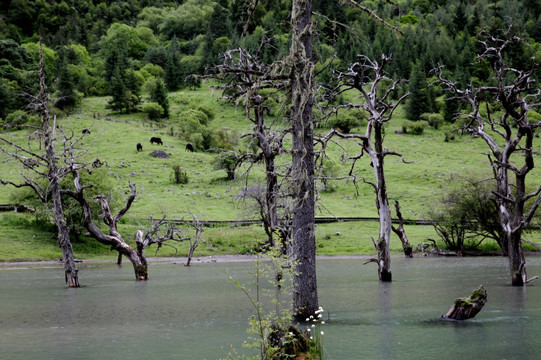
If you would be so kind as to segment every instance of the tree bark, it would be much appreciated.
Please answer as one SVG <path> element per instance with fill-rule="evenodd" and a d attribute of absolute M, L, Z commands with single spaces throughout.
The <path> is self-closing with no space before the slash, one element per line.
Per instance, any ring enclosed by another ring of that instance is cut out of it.
<path fill-rule="evenodd" d="M 382 124 L 377 121 L 373 121 L 374 135 L 374 149 L 371 148 L 369 144 L 365 144 L 365 149 L 369 152 L 372 162 L 376 179 L 376 190 L 377 202 L 380 226 L 379 235 L 376 248 L 378 253 L 378 273 L 380 281 L 387 282 L 392 282 L 391 262 L 390 251 L 390 242 L 392 222 L 390 208 L 387 195 L 384 168 L 383 141 L 382 132 Z"/>
<path fill-rule="evenodd" d="M 313 71 L 314 65 L 312 61 L 312 24 L 311 20 L 312 0 L 294 0 L 292 7 L 291 23 L 293 28 L 291 49 L 290 49 L 292 98 L 291 119 L 293 127 L 292 183 L 294 196 L 292 245 L 290 249 L 292 257 L 297 263 L 294 279 L 293 308 L 295 318 L 303 320 L 307 317 L 314 314 L 318 307 L 315 253 L 316 255 L 315 236 L 314 159 L 312 110 L 313 102 Z"/>
<path fill-rule="evenodd" d="M 136 235 L 136 250 L 132 249 L 129 244 L 126 243 L 117 229 L 117 223 L 129 209 L 136 195 L 136 190 L 134 185 L 130 183 L 131 192 L 124 208 L 117 215 L 113 217 L 106 198 L 102 196 L 95 197 L 101 202 L 102 213 L 104 221 L 109 227 L 109 234 L 105 234 L 97 225 L 93 223 L 91 209 L 89 204 L 83 193 L 85 187 L 81 186 L 80 181 L 80 176 L 77 170 L 73 170 L 74 174 L 74 179 L 75 191 L 63 190 L 63 193 L 77 200 L 83 209 L 84 215 L 84 221 L 83 225 L 88 231 L 88 235 L 104 245 L 108 245 L 113 250 L 118 252 L 119 256 L 125 256 L 132 263 L 136 280 L 148 280 L 148 266 L 145 255 L 145 250 L 148 243 L 144 238 L 141 231 L 138 231 Z"/>
<path fill-rule="evenodd" d="M 43 57 L 42 45 L 40 40 L 39 81 L 40 79 L 40 92 L 38 98 L 38 110 L 41 116 L 42 124 L 43 139 L 48 170 L 47 177 L 49 181 L 50 195 L 52 198 L 55 221 L 58 231 L 58 244 L 62 251 L 65 276 L 65 280 L 69 287 L 80 287 L 78 276 L 78 270 L 75 263 L 71 241 L 69 235 L 69 229 L 67 225 L 63 207 L 60 189 L 60 182 L 61 176 L 57 164 L 54 146 L 56 133 L 56 116 L 53 117 L 53 124 L 49 123 L 51 118 L 48 106 L 48 89 L 45 83 L 45 79 Z"/>
<path fill-rule="evenodd" d="M 392 226 L 392 229 L 399 238 L 402 244 L 405 257 L 409 257 L 409 258 L 413 257 L 413 249 L 406 235 L 404 227 L 404 223 L 399 203 L 396 199 L 395 203 L 395 207 L 399 223 L 398 227 Z"/>
<path fill-rule="evenodd" d="M 449 311 L 442 317 L 443 319 L 460 320 L 464 320 L 468 319 L 473 318 L 479 313 L 487 301 L 487 294 L 486 290 L 482 285 L 479 288 L 473 291 L 469 298 L 457 298 L 455 302 Z"/>

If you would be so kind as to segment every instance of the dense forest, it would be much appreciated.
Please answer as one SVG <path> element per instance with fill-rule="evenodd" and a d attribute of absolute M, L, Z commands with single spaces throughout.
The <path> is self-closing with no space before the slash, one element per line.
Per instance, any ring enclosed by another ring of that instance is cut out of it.
<path fill-rule="evenodd" d="M 26 107 L 24 93 L 31 93 L 37 89 L 36 71 L 40 38 L 44 42 L 45 69 L 49 85 L 53 86 L 59 110 L 66 110 L 78 104 L 82 97 L 112 95 L 109 105 L 112 110 L 130 112 L 141 110 L 141 93 L 155 91 L 154 100 L 160 104 L 161 85 L 171 91 L 200 85 L 198 78 L 190 75 L 204 74 L 221 61 L 220 56 L 227 49 L 241 46 L 254 52 L 264 37 L 272 37 L 272 47 L 266 47 L 263 60 L 269 62 L 287 53 L 290 39 L 289 13 L 291 5 L 289 0 L 217 0 L 156 1 L 138 0 L 115 1 L 13 0 L 0 4 L 0 119 L 8 123 L 30 121 L 19 112 Z M 387 70 L 395 78 L 410 79 L 410 99 L 407 114 L 411 120 L 417 120 L 421 114 L 441 111 L 448 121 L 454 109 L 439 109 L 434 99 L 439 95 L 437 87 L 427 90 L 426 85 L 431 70 L 438 64 L 444 65 L 451 78 L 459 83 L 488 80 L 488 62 L 474 62 L 478 44 L 476 40 L 482 29 L 497 35 L 507 30 L 528 40 L 531 46 L 525 52 L 522 47 L 511 53 L 511 64 L 524 64 L 540 50 L 541 34 L 541 0 L 514 1 L 508 0 L 491 1 L 439 0 L 360 1 L 314 1 L 313 12 L 317 24 L 314 48 L 319 68 L 332 59 L 335 67 L 354 62 L 358 54 L 376 57 L 382 54 L 392 55 L 393 59 Z M 369 21 L 368 9 L 378 15 L 379 21 Z M 324 82 L 328 74 L 320 72 L 319 77 Z"/>

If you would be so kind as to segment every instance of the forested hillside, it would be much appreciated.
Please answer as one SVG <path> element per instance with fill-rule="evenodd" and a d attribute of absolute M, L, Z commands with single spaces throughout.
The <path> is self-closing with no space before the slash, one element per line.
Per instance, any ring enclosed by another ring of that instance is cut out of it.
<path fill-rule="evenodd" d="M 255 1 L 249 0 L 121 1 L 11 0 L 0 4 L 0 116 L 3 122 L 20 122 L 29 121 L 16 111 L 25 108 L 25 98 L 19 95 L 37 87 L 36 70 L 39 38 L 44 41 L 47 78 L 61 100 L 56 106 L 67 109 L 77 104 L 83 96 L 114 95 L 109 104 L 112 110 L 127 112 L 140 111 L 141 93 L 155 87 L 156 79 L 162 79 L 169 90 L 198 85 L 198 79 L 187 75 L 206 73 L 209 67 L 220 62 L 220 56 L 226 49 L 241 46 L 253 50 L 258 47 L 262 38 L 273 36 L 272 47 L 266 50 L 264 61 L 270 61 L 286 53 L 290 37 L 289 15 L 290 1 L 284 0 Z M 357 7 L 353 1 L 321 0 L 314 2 L 314 17 L 317 22 L 315 50 L 319 63 L 324 64 L 335 54 L 335 66 L 352 62 L 358 53 L 374 57 L 383 53 L 392 55 L 394 59 L 387 70 L 395 77 L 420 79 L 414 83 L 422 87 L 430 69 L 440 63 L 446 66 L 453 79 L 462 83 L 486 80 L 488 64 L 473 65 L 477 48 L 476 37 L 482 29 L 498 34 L 512 26 L 511 32 L 530 40 L 529 52 L 516 51 L 511 62 L 525 63 L 538 53 L 541 39 L 541 0 L 514 1 L 510 0 L 490 1 L 441 0 L 359 1 Z M 415 121 L 420 113 L 436 112 L 434 97 L 438 95 L 436 89 L 422 92 L 416 102 L 417 109 L 408 110 L 408 117 Z M 369 20 L 368 8 L 380 17 L 381 21 Z M 324 72 L 319 79 L 326 80 Z"/>

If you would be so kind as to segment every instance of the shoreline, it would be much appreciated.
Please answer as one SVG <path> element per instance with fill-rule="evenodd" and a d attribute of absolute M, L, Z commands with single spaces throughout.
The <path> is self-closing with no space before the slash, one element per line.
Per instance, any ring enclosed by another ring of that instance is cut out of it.
<path fill-rule="evenodd" d="M 208 255 L 210 256 L 192 257 L 191 264 L 217 263 L 250 262 L 256 259 L 257 255 Z M 28 261 L 0 262 L 0 267 L 18 266 L 25 265 L 62 265 L 61 260 L 45 260 L 41 261 Z M 456 256 L 439 256 L 434 254 L 426 255 L 421 253 L 414 256 L 414 258 L 433 258 L 438 257 L 443 258 L 456 257 L 454 258 L 467 257 L 505 257 L 500 254 L 494 253 L 487 253 L 471 254 Z M 375 254 L 370 255 L 364 254 L 342 254 L 338 255 L 316 255 L 316 259 L 368 259 L 373 258 Z M 149 264 L 156 263 L 162 263 L 183 264 L 187 262 L 187 257 L 149 257 L 147 260 Z M 116 262 L 116 258 L 108 259 L 77 259 L 78 264 L 108 263 L 112 263 Z M 524 256 L 541 256 L 541 252 L 525 252 Z M 404 254 L 392 254 L 391 258 L 404 257 Z M 129 261 L 124 261 L 124 264 L 129 264 Z"/>
<path fill-rule="evenodd" d="M 255 260 L 257 256 L 255 255 L 208 255 L 210 256 L 192 257 L 191 264 L 238 262 L 250 262 Z M 61 260 L 46 260 L 38 261 L 26 261 L 4 262 L 0 262 L 0 267 L 27 265 L 60 265 L 62 264 Z M 147 260 L 149 264 L 156 263 L 164 263 L 183 264 L 187 262 L 187 257 L 149 257 Z M 315 259 L 367 259 L 373 257 L 373 255 L 317 255 Z M 76 259 L 78 264 L 86 264 L 99 263 L 116 262 L 116 258 L 112 258 L 110 259 Z M 129 261 L 124 261 L 123 264 L 129 264 Z"/>

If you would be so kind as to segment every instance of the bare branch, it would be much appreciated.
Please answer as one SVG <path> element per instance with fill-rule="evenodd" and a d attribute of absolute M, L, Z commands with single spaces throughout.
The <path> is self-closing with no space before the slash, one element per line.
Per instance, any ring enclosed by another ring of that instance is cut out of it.
<path fill-rule="evenodd" d="M 400 35 L 403 35 L 402 31 L 397 27 L 390 24 L 385 21 L 378 16 L 371 10 L 359 4 L 353 0 L 339 0 L 343 3 L 359 9 L 366 13 L 377 21 L 391 29 L 395 31 Z M 388 0 L 386 1 L 390 3 L 396 5 L 395 3 Z"/>

